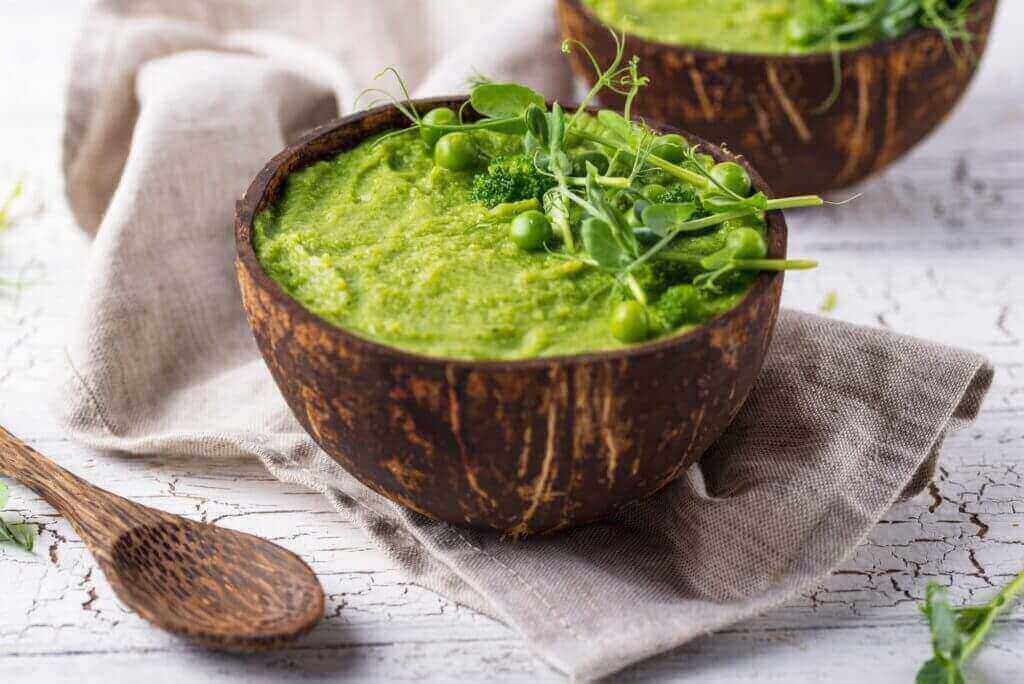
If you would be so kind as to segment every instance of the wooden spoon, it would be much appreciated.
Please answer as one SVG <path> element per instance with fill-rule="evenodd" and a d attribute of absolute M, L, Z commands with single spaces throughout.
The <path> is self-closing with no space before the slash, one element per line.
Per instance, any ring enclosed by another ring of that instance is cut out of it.
<path fill-rule="evenodd" d="M 324 593 L 312 570 L 293 553 L 257 537 L 190 520 L 142 506 L 88 484 L 47 459 L 0 427 L 0 471 L 28 485 L 68 519 L 91 551 L 121 602 L 155 625 L 212 649 L 243 652 L 272 649 L 309 631 L 324 614 Z"/>

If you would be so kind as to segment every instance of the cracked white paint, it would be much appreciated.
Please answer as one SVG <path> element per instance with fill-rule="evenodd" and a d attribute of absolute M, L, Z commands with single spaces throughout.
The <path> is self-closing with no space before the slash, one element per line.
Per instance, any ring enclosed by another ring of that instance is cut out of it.
<path fill-rule="evenodd" d="M 1013 37 L 1024 31 L 1024 4 L 1004 2 L 994 45 L 969 99 L 937 135 L 879 180 L 862 188 L 866 197 L 847 206 L 791 215 L 791 253 L 822 258 L 822 269 L 787 277 L 785 305 L 815 311 L 829 289 L 839 293 L 835 316 L 968 347 L 986 353 L 997 366 L 995 386 L 978 423 L 947 441 L 935 490 L 892 509 L 848 562 L 822 586 L 776 611 L 643 664 L 626 674 L 629 679 L 648 681 L 908 682 L 927 651 L 927 635 L 916 607 L 928 579 L 948 584 L 957 600 L 980 600 L 1024 567 L 1024 263 L 1024 211 L 1023 75 L 1017 66 L 1024 49 Z M 0 668 L 6 681 L 74 682 L 219 682 L 451 680 L 476 681 L 490 677 L 526 682 L 558 678 L 531 658 L 510 629 L 406 582 L 351 522 L 340 517 L 321 496 L 275 481 L 255 462 L 169 458 L 127 459 L 80 449 L 58 433 L 45 405 L 88 252 L 62 200 L 58 169 L 59 103 L 64 56 L 53 45 L 67 45 L 79 0 L 56 3 L 10 3 L 0 8 L 0 65 L 0 93 L 19 93 L 0 108 L 0 186 L 26 172 L 30 207 L 20 227 L 0 239 L 0 276 L 12 277 L 30 263 L 30 280 L 40 281 L 17 299 L 0 298 L 0 422 L 92 482 L 152 506 L 271 538 L 303 556 L 319 574 L 328 595 L 328 617 L 311 636 L 289 652 L 239 659 L 196 652 L 123 610 L 70 526 L 36 496 L 14 485 L 11 511 L 44 525 L 35 556 L 0 547 Z M 992 683 L 1016 681 L 1024 668 L 1023 609 L 1007 619 L 975 670 Z"/>

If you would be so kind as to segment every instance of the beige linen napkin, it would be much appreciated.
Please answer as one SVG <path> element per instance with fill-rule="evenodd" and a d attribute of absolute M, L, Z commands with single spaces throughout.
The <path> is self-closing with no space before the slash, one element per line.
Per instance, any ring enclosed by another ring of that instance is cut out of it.
<path fill-rule="evenodd" d="M 243 317 L 233 274 L 233 203 L 265 161 L 303 130 L 332 117 L 382 65 L 398 65 L 421 95 L 458 91 L 473 70 L 503 79 L 526 81 L 564 100 L 570 90 L 548 0 L 516 2 L 503 14 L 487 2 L 416 2 L 412 0 L 265 2 L 236 0 L 107 0 L 90 10 L 74 53 L 68 97 L 65 160 L 68 196 L 78 221 L 96 237 L 79 322 L 71 334 L 57 410 L 69 433 L 87 445 L 124 452 L 259 456 L 275 476 L 319 490 L 353 515 L 413 580 L 511 624 L 543 660 L 575 678 L 598 677 L 775 606 L 817 582 L 848 555 L 901 493 L 914 494 L 927 482 L 944 435 L 974 419 L 993 373 L 977 355 L 883 332 L 784 311 L 763 375 L 733 426 L 686 479 L 598 524 L 556 536 L 512 543 L 488 534 L 434 522 L 383 499 L 352 479 L 318 449 L 293 420 L 262 362 Z"/>

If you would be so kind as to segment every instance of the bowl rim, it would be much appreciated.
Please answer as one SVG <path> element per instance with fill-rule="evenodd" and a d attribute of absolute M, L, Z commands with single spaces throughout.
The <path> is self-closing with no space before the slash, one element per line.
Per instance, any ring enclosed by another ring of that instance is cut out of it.
<path fill-rule="evenodd" d="M 340 337 L 346 344 L 395 361 L 498 372 L 547 369 L 553 366 L 582 365 L 651 356 L 709 335 L 712 330 L 740 318 L 742 310 L 755 305 L 778 283 L 780 292 L 784 279 L 784 272 L 761 272 L 744 295 L 735 305 L 694 328 L 647 342 L 612 349 L 518 359 L 477 359 L 424 354 L 380 342 L 329 322 L 306 308 L 266 273 L 256 255 L 252 241 L 254 219 L 265 207 L 267 191 L 279 168 L 317 141 L 362 120 L 396 110 L 391 103 L 334 119 L 308 131 L 271 158 L 254 178 L 235 207 L 236 268 L 245 268 L 260 290 L 269 294 L 278 306 L 284 307 L 293 321 L 310 325 L 329 337 Z M 672 126 L 646 121 L 657 132 L 681 134 L 692 143 L 701 145 L 716 158 L 737 162 L 747 170 L 754 188 L 773 198 L 770 187 L 744 157 Z M 782 210 L 773 210 L 765 213 L 770 258 L 786 258 L 788 228 Z M 421 107 L 453 106 L 468 101 L 468 94 L 411 99 L 412 106 Z M 347 148 L 332 147 L 329 151 L 307 160 L 286 173 L 286 176 L 317 161 L 328 159 Z"/>
<path fill-rule="evenodd" d="M 681 50 L 703 59 L 726 58 L 741 62 L 777 61 L 798 65 L 804 64 L 813 65 L 826 61 L 831 64 L 833 55 L 831 51 L 794 54 L 778 53 L 736 52 L 692 46 L 687 44 L 667 43 L 642 37 L 635 33 L 622 30 L 626 37 L 663 51 Z M 901 35 L 887 38 L 840 51 L 840 56 L 856 56 L 869 53 L 875 54 L 889 51 L 904 43 L 931 33 L 934 29 L 919 26 Z M 601 20 L 583 0 L 558 0 L 559 3 L 571 5 L 589 20 L 600 25 L 620 30 Z M 994 18 L 998 0 L 991 0 L 992 11 L 983 19 L 989 23 Z M 986 4 L 985 0 L 979 0 L 979 5 Z"/>

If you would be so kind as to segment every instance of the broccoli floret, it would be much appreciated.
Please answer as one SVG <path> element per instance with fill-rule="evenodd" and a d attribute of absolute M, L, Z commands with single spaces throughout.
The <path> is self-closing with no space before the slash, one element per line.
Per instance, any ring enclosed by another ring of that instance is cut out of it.
<path fill-rule="evenodd" d="M 556 184 L 554 179 L 544 175 L 535 167 L 532 160 L 524 155 L 498 157 L 492 160 L 485 171 L 474 178 L 470 196 L 472 200 L 481 202 L 489 208 L 505 203 L 534 199 L 541 200 L 546 192 Z"/>
<path fill-rule="evenodd" d="M 652 260 L 633 270 L 632 273 L 650 301 L 661 296 L 671 287 L 680 283 L 687 282 L 691 277 L 688 266 L 684 263 L 667 260 Z"/>
<path fill-rule="evenodd" d="M 655 314 L 670 330 L 685 324 L 692 324 L 699 323 L 706 319 L 708 313 L 700 291 L 691 284 L 681 284 L 668 288 L 652 307 Z"/>

